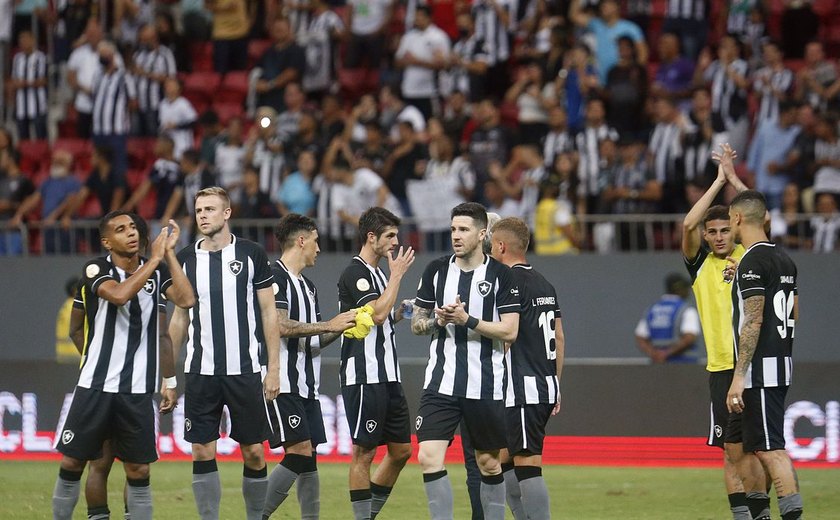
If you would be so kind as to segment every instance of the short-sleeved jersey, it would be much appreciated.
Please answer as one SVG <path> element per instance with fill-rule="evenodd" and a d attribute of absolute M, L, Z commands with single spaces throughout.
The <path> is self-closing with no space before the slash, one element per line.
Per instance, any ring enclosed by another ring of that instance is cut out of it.
<path fill-rule="evenodd" d="M 555 404 L 560 392 L 556 366 L 556 357 L 555 320 L 562 317 L 555 288 L 539 273 L 531 265 L 517 264 L 512 267 L 510 271 L 514 284 L 519 288 L 520 310 L 519 332 L 517 338 L 508 351 L 506 358 L 508 370 L 508 379 L 506 397 L 506 406 L 544 403 Z"/>
<path fill-rule="evenodd" d="M 341 347 L 340 382 L 343 387 L 361 384 L 370 384 L 400 381 L 400 373 L 396 350 L 393 310 L 383 324 L 374 327 L 368 335 L 362 340 L 341 336 Z M 381 296 L 387 286 L 388 281 L 383 271 L 377 266 L 371 266 L 357 255 L 340 276 L 338 286 L 340 313 L 359 307 L 376 300 Z"/>
<path fill-rule="evenodd" d="M 178 260 L 195 291 L 196 303 L 189 311 L 190 322 L 187 335 L 187 353 L 184 373 L 207 375 L 239 375 L 260 372 L 260 349 L 262 337 L 261 314 L 256 294 L 258 290 L 272 287 L 273 279 L 269 261 L 263 248 L 255 243 L 232 235 L 231 243 L 217 251 L 208 251 L 201 249 L 202 239 L 178 252 Z"/>
<path fill-rule="evenodd" d="M 503 342 L 482 336 L 474 330 L 453 324 L 449 324 L 433 333 L 430 344 L 430 356 L 425 375 L 424 389 L 451 396 L 473 399 L 504 400 L 505 363 Z M 484 262 L 472 271 L 464 272 L 456 265 L 454 255 L 440 258 L 431 262 L 423 273 L 415 302 L 420 308 L 431 309 L 455 302 L 458 295 L 468 314 L 484 321 L 499 321 L 501 314 L 520 312 L 519 291 L 511 276 L 509 268 L 489 256 L 485 256 Z"/>
<path fill-rule="evenodd" d="M 728 261 L 715 256 L 704 242 L 693 259 L 684 259 L 685 265 L 692 279 L 692 286 L 700 318 L 707 354 L 707 364 L 706 369 L 710 372 L 729 370 L 734 367 L 733 342 L 731 322 L 732 310 L 731 285 L 723 279 L 723 271 L 728 265 Z M 733 259 L 738 260 L 743 256 L 745 249 L 739 243 L 730 254 Z"/>
<path fill-rule="evenodd" d="M 81 307 L 86 313 L 84 348 L 78 386 L 103 392 L 140 394 L 155 392 L 159 378 L 159 308 L 162 293 L 171 285 L 171 276 L 165 264 L 160 264 L 136 295 L 123 305 L 118 306 L 98 296 L 98 290 L 105 281 L 112 280 L 121 283 L 131 275 L 113 264 L 110 255 L 91 260 L 85 264 L 80 291 Z M 141 266 L 146 261 L 141 258 Z"/>
<path fill-rule="evenodd" d="M 764 296 L 763 317 L 756 349 L 746 375 L 745 388 L 755 388 L 789 386 L 793 370 L 792 351 L 795 326 L 794 305 L 798 292 L 796 266 L 786 253 L 770 242 L 758 242 L 747 249 L 739 264 L 732 290 L 735 356 L 736 362 L 739 354 L 740 335 L 744 325 L 744 302 L 752 297 Z"/>
<path fill-rule="evenodd" d="M 320 339 L 318 335 L 303 337 L 281 337 L 280 356 L 280 393 L 295 394 L 308 399 L 317 399 L 320 379 L 321 357 Z M 274 280 L 273 287 L 276 309 L 288 311 L 288 319 L 303 323 L 315 323 L 321 320 L 317 291 L 314 284 L 303 275 L 297 276 L 291 273 L 281 260 L 277 260 L 272 268 Z"/>

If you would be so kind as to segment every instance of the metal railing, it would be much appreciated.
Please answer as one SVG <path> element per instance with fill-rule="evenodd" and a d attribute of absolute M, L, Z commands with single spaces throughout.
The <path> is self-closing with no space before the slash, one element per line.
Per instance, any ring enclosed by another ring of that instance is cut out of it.
<path fill-rule="evenodd" d="M 585 215 L 575 224 L 578 235 L 579 250 L 584 253 L 680 251 L 683 215 L 654 215 Z M 76 220 L 67 229 L 58 224 L 46 225 L 39 222 L 32 222 L 14 229 L 0 228 L 0 255 L 94 255 L 102 253 L 97 220 Z M 449 230 L 421 232 L 414 219 L 404 219 L 400 234 L 400 241 L 415 248 L 418 252 L 445 253 L 451 249 Z M 234 234 L 262 244 L 269 253 L 279 253 L 279 248 L 273 235 L 276 219 L 232 219 L 230 225 Z M 352 232 L 343 237 L 330 237 L 330 222 L 320 222 L 320 247 L 323 252 L 353 253 L 359 249 L 359 239 Z M 792 249 L 807 248 L 812 215 L 801 214 L 788 227 L 788 235 L 776 240 Z M 191 223 L 185 220 L 182 224 L 182 242 L 185 246 L 195 238 Z"/>

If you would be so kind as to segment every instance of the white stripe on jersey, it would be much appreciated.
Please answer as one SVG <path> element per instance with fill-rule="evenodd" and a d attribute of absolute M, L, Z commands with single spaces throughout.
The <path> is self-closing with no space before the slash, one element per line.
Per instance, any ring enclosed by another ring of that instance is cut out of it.
<path fill-rule="evenodd" d="M 294 367 L 297 373 L 296 381 L 292 381 L 293 373 L 288 366 L 285 370 L 282 366 L 289 362 L 289 344 L 290 338 L 281 337 L 280 357 L 281 361 L 280 380 L 280 393 L 296 393 L 306 399 L 312 398 L 313 393 L 316 400 L 319 395 L 319 390 L 321 366 L 320 335 L 315 335 L 307 337 L 294 338 L 297 342 Z M 314 290 L 304 278 L 293 275 L 279 259 L 275 265 L 284 271 L 288 278 L 285 296 L 288 310 L 288 318 L 302 323 L 315 323 L 319 321 L 316 296 Z M 307 373 L 307 346 L 311 353 L 311 362 L 314 379 L 311 383 L 311 389 Z"/>
<path fill-rule="evenodd" d="M 765 442 L 765 449 L 770 451 L 770 439 L 767 422 L 767 413 L 766 402 L 765 389 L 761 387 L 760 391 L 761 401 L 761 412 L 764 438 Z"/>

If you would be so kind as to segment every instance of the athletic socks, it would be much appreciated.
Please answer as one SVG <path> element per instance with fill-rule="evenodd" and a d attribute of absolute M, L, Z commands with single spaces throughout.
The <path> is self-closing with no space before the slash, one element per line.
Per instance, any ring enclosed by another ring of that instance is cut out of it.
<path fill-rule="evenodd" d="M 193 478 L 192 485 L 194 497 L 199 515 L 202 520 L 218 520 L 220 507 L 221 493 L 221 487 L 216 460 L 212 459 L 207 461 L 193 461 Z"/>
<path fill-rule="evenodd" d="M 767 493 L 759 492 L 746 493 L 746 500 L 751 515 L 754 520 L 771 520 L 770 511 L 770 499 Z"/>
<path fill-rule="evenodd" d="M 518 481 L 514 471 L 514 463 L 501 463 L 502 473 L 504 477 L 506 495 L 506 499 L 508 507 L 511 511 L 515 520 L 525 520 L 526 517 L 522 502 L 522 497 Z"/>
<path fill-rule="evenodd" d="M 752 520 L 752 516 L 748 507 L 745 493 L 733 493 L 728 495 L 729 502 L 733 520 Z"/>
<path fill-rule="evenodd" d="M 268 484 L 267 471 L 266 465 L 256 470 L 243 465 L 242 492 L 245 504 L 246 514 L 247 520 L 261 520 L 266 500 L 266 493 Z"/>
<path fill-rule="evenodd" d="M 446 469 L 438 472 L 425 474 L 423 475 L 424 485 L 427 496 L 430 515 L 431 520 L 452 520 L 454 512 L 453 494 L 449 478 Z M 502 489 L 502 502 L 504 499 L 504 493 Z"/>
<path fill-rule="evenodd" d="M 361 490 L 350 490 L 351 505 L 354 516 L 354 520 L 371 520 L 371 501 L 372 497 L 370 489 L 363 489 Z"/>
<path fill-rule="evenodd" d="M 384 486 L 371 482 L 371 493 L 372 497 L 371 502 L 371 519 L 373 520 L 381 511 L 393 488 L 391 487 Z"/>
<path fill-rule="evenodd" d="M 297 495 L 300 507 L 301 515 L 301 520 L 318 520 L 320 513 L 320 485 L 319 474 L 317 470 L 317 463 L 316 452 L 313 451 L 307 466 L 299 475 L 297 481 Z"/>
<path fill-rule="evenodd" d="M 53 515 L 53 520 L 68 520 L 72 518 L 74 509 L 79 497 L 81 487 L 80 480 L 83 472 L 75 472 L 63 469 L 60 469 L 58 478 L 55 485 L 52 499 Z"/>
<path fill-rule="evenodd" d="M 88 508 L 87 516 L 88 520 L 110 520 L 110 512 L 108 506 L 101 506 L 90 508 Z"/>
<path fill-rule="evenodd" d="M 133 520 L 152 520 L 153 508 L 152 497 L 149 478 L 143 479 L 127 479 L 127 504 Z"/>
<path fill-rule="evenodd" d="M 502 474 L 496 475 L 482 475 L 481 492 L 481 502 L 485 520 L 504 520 L 505 512 L 505 480 Z"/>
<path fill-rule="evenodd" d="M 541 467 L 535 466 L 519 466 L 515 468 L 515 474 L 521 490 L 523 507 L 528 519 L 531 520 L 548 520 L 551 516 L 548 490 L 543 476 Z"/>
<path fill-rule="evenodd" d="M 797 520 L 802 517 L 803 509 L 803 502 L 800 493 L 796 493 L 782 497 L 779 497 L 778 502 L 782 520 Z"/>
<path fill-rule="evenodd" d="M 287 453 L 284 457 L 280 464 L 275 467 L 268 479 L 267 491 L 262 514 L 263 519 L 268 518 L 286 499 L 292 486 L 302 473 L 308 471 L 311 466 L 311 457 L 309 457 L 297 454 Z"/>

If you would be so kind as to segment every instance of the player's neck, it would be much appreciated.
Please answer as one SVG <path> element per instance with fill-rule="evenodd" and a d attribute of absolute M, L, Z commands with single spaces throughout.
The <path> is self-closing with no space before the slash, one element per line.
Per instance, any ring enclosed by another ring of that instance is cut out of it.
<path fill-rule="evenodd" d="M 463 271 L 472 271 L 481 265 L 485 261 L 485 256 L 481 248 L 477 247 L 474 251 L 467 256 L 461 257 L 456 257 L 455 262 L 456 266 Z"/>
<path fill-rule="evenodd" d="M 134 272 L 139 268 L 140 262 L 140 256 L 138 252 L 130 255 L 116 253 L 112 251 L 110 254 L 112 263 L 119 268 L 130 274 Z"/>
<path fill-rule="evenodd" d="M 289 253 L 285 253 L 281 256 L 280 260 L 289 272 L 296 277 L 300 277 L 301 272 L 305 267 L 304 259 L 293 251 Z"/>
<path fill-rule="evenodd" d="M 528 265 L 527 258 L 523 255 L 516 255 L 509 257 L 505 258 L 503 263 L 508 267 L 512 267 L 516 265 Z"/>
<path fill-rule="evenodd" d="M 206 236 L 201 245 L 202 249 L 210 251 L 218 251 L 232 243 L 232 236 L 226 224 L 221 230 L 211 236 Z"/>
<path fill-rule="evenodd" d="M 377 267 L 381 258 L 381 257 L 374 252 L 372 248 L 365 246 L 361 250 L 358 256 L 368 264 L 374 267 Z"/>
<path fill-rule="evenodd" d="M 762 228 L 743 227 L 741 231 L 741 242 L 745 249 L 748 249 L 758 242 L 764 242 L 768 241 L 767 235 Z"/>

